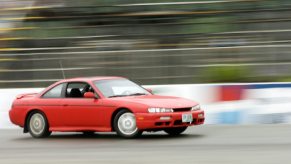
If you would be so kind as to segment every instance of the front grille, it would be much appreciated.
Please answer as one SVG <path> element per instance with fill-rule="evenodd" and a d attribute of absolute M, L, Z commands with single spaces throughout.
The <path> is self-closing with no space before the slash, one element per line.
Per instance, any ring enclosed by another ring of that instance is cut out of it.
<path fill-rule="evenodd" d="M 160 122 L 157 122 L 156 121 L 155 126 L 160 126 L 164 123 Z"/>
<path fill-rule="evenodd" d="M 183 125 L 188 124 L 189 126 L 190 123 L 186 123 L 182 122 L 182 120 L 175 120 L 174 123 L 174 125 Z M 196 119 L 194 118 L 192 122 L 191 121 L 191 124 L 196 124 Z"/>
<path fill-rule="evenodd" d="M 191 107 L 186 107 L 188 108 L 174 108 L 173 111 L 176 112 L 181 112 L 190 111 L 191 109 Z"/>
<path fill-rule="evenodd" d="M 155 126 L 169 126 L 170 124 L 170 122 L 157 122 L 156 121 Z"/>
<path fill-rule="evenodd" d="M 182 123 L 183 125 L 182 120 L 176 120 L 174 123 L 174 125 L 182 125 Z"/>

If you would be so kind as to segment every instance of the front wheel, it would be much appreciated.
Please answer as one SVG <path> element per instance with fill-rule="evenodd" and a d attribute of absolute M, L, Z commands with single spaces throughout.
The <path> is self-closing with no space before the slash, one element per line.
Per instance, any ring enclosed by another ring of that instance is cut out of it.
<path fill-rule="evenodd" d="M 32 137 L 37 138 L 44 138 L 50 136 L 51 132 L 49 131 L 49 127 L 48 122 L 44 114 L 40 112 L 33 112 L 29 117 L 27 125 L 29 133 L 30 133 Z"/>
<path fill-rule="evenodd" d="M 143 132 L 139 130 L 136 125 L 136 120 L 135 115 L 127 110 L 122 110 L 118 112 L 114 119 L 114 128 L 118 135 L 123 137 L 126 138 L 134 138 L 140 136 L 142 133 Z"/>
<path fill-rule="evenodd" d="M 164 129 L 165 132 L 172 136 L 177 136 L 184 132 L 187 128 L 188 127 L 175 127 L 177 128 L 172 128 Z"/>

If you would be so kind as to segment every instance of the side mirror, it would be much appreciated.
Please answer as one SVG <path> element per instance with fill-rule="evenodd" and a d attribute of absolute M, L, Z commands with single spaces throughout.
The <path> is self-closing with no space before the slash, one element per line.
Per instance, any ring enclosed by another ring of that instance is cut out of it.
<path fill-rule="evenodd" d="M 85 92 L 83 97 L 86 98 L 96 98 L 93 92 Z"/>
<path fill-rule="evenodd" d="M 152 94 L 153 94 L 153 93 L 152 89 L 146 88 L 145 87 L 146 90 Z"/>

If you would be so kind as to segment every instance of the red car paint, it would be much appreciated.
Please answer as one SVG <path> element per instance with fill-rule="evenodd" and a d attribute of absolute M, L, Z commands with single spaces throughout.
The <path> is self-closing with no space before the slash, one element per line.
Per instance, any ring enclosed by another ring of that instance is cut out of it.
<path fill-rule="evenodd" d="M 102 93 L 93 83 L 98 80 L 125 79 L 121 77 L 90 77 L 88 78 L 78 78 L 62 80 L 53 84 L 40 93 L 18 95 L 14 101 L 9 114 L 11 122 L 21 127 L 24 127 L 29 113 L 33 110 L 38 110 L 45 114 L 48 121 L 50 131 L 86 131 L 107 132 L 114 131 L 112 127 L 112 119 L 118 110 L 126 108 L 135 114 L 138 129 L 147 131 L 148 130 L 154 130 L 163 129 L 171 127 L 190 126 L 202 124 L 204 123 L 204 111 L 202 110 L 190 111 L 192 110 L 184 111 L 177 111 L 170 113 L 148 113 L 148 107 L 158 107 L 178 109 L 187 109 L 197 105 L 197 103 L 187 99 L 175 97 L 154 95 L 153 94 L 145 95 L 118 97 L 107 98 Z M 89 84 L 99 96 L 97 99 L 92 98 L 46 98 L 42 97 L 46 92 L 62 83 L 66 84 L 72 82 L 83 82 Z M 191 113 L 194 120 L 192 123 L 183 123 L 180 121 L 183 113 Z M 160 116 L 170 116 L 171 120 L 160 120 Z"/>

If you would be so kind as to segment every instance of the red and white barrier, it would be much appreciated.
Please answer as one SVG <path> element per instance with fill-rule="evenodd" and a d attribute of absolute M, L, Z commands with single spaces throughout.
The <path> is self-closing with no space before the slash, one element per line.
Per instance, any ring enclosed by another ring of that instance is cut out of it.
<path fill-rule="evenodd" d="M 239 84 L 233 83 L 235 84 L 204 84 L 158 85 L 143 86 L 146 88 L 151 88 L 155 94 L 175 96 L 187 98 L 199 102 L 205 111 L 206 117 L 206 124 L 246 124 L 269 123 L 291 123 L 291 83 L 261 83 Z M 12 125 L 9 119 L 8 112 L 11 106 L 12 102 L 18 94 L 40 92 L 43 88 L 26 88 L 24 89 L 0 89 L 0 128 L 12 128 L 17 126 Z"/>

